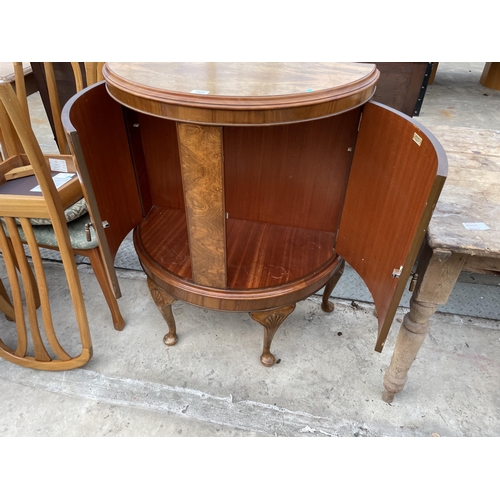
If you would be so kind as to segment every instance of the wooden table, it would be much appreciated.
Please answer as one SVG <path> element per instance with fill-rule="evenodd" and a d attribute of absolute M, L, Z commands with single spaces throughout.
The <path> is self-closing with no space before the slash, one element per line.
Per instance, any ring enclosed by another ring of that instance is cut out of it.
<path fill-rule="evenodd" d="M 106 63 L 102 72 L 107 83 L 90 87 L 68 102 L 63 113 L 90 208 L 100 239 L 107 238 L 112 254 L 128 231 L 134 227 L 134 243 L 153 298 L 170 328 L 164 343 L 174 345 L 178 339 L 171 305 L 177 299 L 199 306 L 226 311 L 249 312 L 252 318 L 264 326 L 263 365 L 270 366 L 275 362 L 270 347 L 274 333 L 299 302 L 325 286 L 322 309 L 328 313 L 334 309 L 328 298 L 343 269 L 344 259 L 350 263 L 367 283 L 377 307 L 379 326 L 376 349 L 381 351 L 446 174 L 446 157 L 434 136 L 406 116 L 383 105 L 368 102 L 374 92 L 379 72 L 373 64 L 325 63 Z M 100 220 L 107 220 L 108 228 L 101 229 Z"/>
<path fill-rule="evenodd" d="M 382 399 L 391 403 L 395 394 L 402 390 L 407 380 L 407 374 L 429 329 L 429 319 L 440 304 L 446 304 L 461 271 L 500 275 L 500 131 L 440 126 L 434 126 L 433 130 L 445 149 L 449 162 L 449 175 L 429 226 L 426 241 L 419 259 L 417 284 L 410 302 L 410 311 L 404 318 L 397 340 L 392 360 L 384 379 L 385 391 Z"/>

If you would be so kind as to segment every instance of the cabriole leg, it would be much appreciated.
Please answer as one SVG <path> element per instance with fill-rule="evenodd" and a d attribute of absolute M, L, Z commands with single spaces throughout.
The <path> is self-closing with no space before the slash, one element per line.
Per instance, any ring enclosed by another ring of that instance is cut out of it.
<path fill-rule="evenodd" d="M 166 345 L 171 346 L 175 345 L 178 341 L 178 337 L 176 333 L 176 325 L 171 306 L 177 299 L 159 287 L 148 277 L 147 281 L 150 292 L 154 301 L 167 324 L 169 329 L 168 334 L 164 336 L 163 340 Z"/>
<path fill-rule="evenodd" d="M 284 321 L 293 311 L 295 308 L 295 304 L 271 310 L 255 312 L 250 313 L 251 318 L 264 326 L 264 342 L 263 351 L 260 360 L 264 366 L 269 367 L 275 363 L 275 357 L 270 351 L 271 343 L 276 332 L 279 327 Z"/>
<path fill-rule="evenodd" d="M 322 298 L 322 302 L 321 307 L 324 312 L 330 313 L 334 311 L 334 306 L 333 302 L 329 301 L 330 296 L 342 275 L 344 271 L 345 265 L 345 261 L 343 261 L 339 268 L 325 286 Z"/>

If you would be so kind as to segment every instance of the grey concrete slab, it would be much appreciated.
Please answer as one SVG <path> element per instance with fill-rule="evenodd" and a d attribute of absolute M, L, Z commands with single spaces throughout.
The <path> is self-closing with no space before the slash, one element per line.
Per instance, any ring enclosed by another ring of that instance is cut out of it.
<path fill-rule="evenodd" d="M 123 294 L 120 303 L 127 325 L 121 333 L 112 329 L 109 313 L 100 296 L 94 276 L 81 266 L 82 284 L 87 304 L 95 356 L 84 368 L 66 372 L 42 372 L 22 368 L 0 360 L 0 436 L 76 435 L 95 436 L 171 436 L 186 435 L 215 436 L 494 436 L 500 433 L 498 380 L 500 353 L 499 322 L 436 314 L 431 320 L 432 332 L 413 366 L 407 387 L 390 406 L 381 400 L 383 374 L 390 360 L 394 340 L 405 309 L 400 309 L 383 354 L 375 353 L 376 322 L 372 305 L 339 300 L 333 315 L 322 313 L 318 296 L 302 302 L 275 335 L 273 350 L 280 363 L 269 369 L 260 364 L 259 357 L 262 343 L 262 329 L 245 314 L 212 311 L 177 302 L 174 306 L 180 340 L 176 346 L 168 348 L 161 341 L 167 327 L 150 298 L 145 280 L 139 272 L 120 275 Z M 61 265 L 48 263 L 49 283 L 55 306 L 56 331 L 63 331 L 67 348 L 76 348 L 75 329 Z M 12 342 L 12 324 L 1 317 L 0 326 L 3 341 Z"/>
<path fill-rule="evenodd" d="M 484 87 L 479 82 L 485 62 L 440 62 L 438 68 L 435 79 L 433 84 L 428 86 L 420 113 L 415 119 L 432 131 L 432 125 L 442 125 L 500 130 L 500 91 Z"/>

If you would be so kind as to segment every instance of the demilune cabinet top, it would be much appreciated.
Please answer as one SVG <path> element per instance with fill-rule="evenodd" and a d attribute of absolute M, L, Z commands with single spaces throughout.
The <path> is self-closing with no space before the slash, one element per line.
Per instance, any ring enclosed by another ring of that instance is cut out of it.
<path fill-rule="evenodd" d="M 268 349 L 275 331 L 298 302 L 325 286 L 323 309 L 330 313 L 333 309 L 328 297 L 343 271 L 344 258 L 360 274 L 370 290 L 377 308 L 379 327 L 376 349 L 381 351 L 446 175 L 446 156 L 434 137 L 410 118 L 381 104 L 370 102 L 379 74 L 374 65 L 343 63 L 106 63 L 103 72 L 106 81 L 77 94 L 66 106 L 62 115 L 72 142 L 91 213 L 97 224 L 105 219 L 110 225 L 99 232 L 110 245 L 109 266 L 126 232 L 135 227 L 134 242 L 154 299 L 170 326 L 165 341 L 171 345 L 177 341 L 171 305 L 177 298 L 202 307 L 231 311 L 246 311 L 266 329 L 262 362 L 268 366 L 275 361 Z"/>
<path fill-rule="evenodd" d="M 210 124 L 230 125 L 275 124 L 309 120 L 337 114 L 365 103 L 373 95 L 379 74 L 375 65 L 346 63 L 107 63 L 103 72 L 111 95 L 127 106 L 140 111 L 176 120 Z"/>

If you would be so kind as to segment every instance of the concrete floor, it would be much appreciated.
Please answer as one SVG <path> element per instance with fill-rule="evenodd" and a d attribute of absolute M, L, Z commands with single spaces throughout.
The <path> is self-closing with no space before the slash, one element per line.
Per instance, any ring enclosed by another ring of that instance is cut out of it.
<path fill-rule="evenodd" d="M 302 302 L 279 329 L 273 342 L 273 351 L 280 363 L 265 369 L 259 362 L 263 329 L 246 314 L 214 312 L 177 302 L 174 307 L 180 341 L 175 347 L 166 347 L 161 340 L 167 328 L 151 298 L 142 271 L 118 271 L 123 294 L 119 302 L 127 327 L 121 332 L 115 331 L 98 285 L 88 266 L 79 265 L 94 346 L 94 357 L 84 368 L 66 372 L 41 372 L 18 367 L 0 359 L 0 436 L 454 436 L 500 436 L 500 321 L 438 312 L 431 319 L 431 330 L 411 370 L 405 390 L 389 405 L 381 400 L 383 374 L 389 363 L 398 329 L 407 309 L 400 307 L 382 355 L 374 351 L 377 327 L 371 302 L 335 299 L 336 309 L 330 316 L 322 312 L 318 295 Z M 463 126 L 498 129 L 500 122 L 500 93 L 486 89 L 478 84 L 483 63 L 441 63 L 433 86 L 429 88 L 418 120 L 432 130 L 432 124 L 446 123 Z M 68 342 L 76 348 L 75 323 L 60 264 L 47 262 L 50 290 L 54 297 L 55 330 L 64 333 Z M 0 318 L 1 338 L 8 343 L 13 337 L 12 324 Z M 500 286 L 493 286 L 500 298 Z"/>

